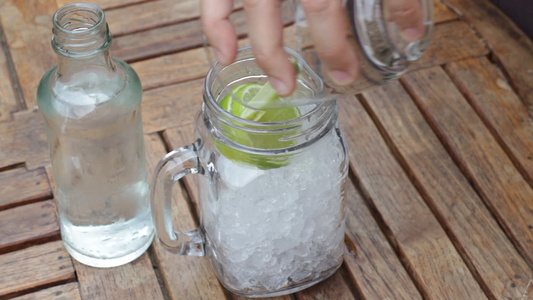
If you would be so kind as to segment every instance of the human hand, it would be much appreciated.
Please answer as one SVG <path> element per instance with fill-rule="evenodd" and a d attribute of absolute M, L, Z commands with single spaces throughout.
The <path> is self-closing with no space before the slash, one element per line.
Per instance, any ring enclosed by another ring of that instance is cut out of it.
<path fill-rule="evenodd" d="M 341 0 L 299 0 L 304 10 L 316 51 L 326 67 L 330 78 L 338 85 L 348 85 L 354 82 L 359 75 L 359 66 L 356 55 L 347 39 L 347 23 L 345 11 Z M 281 7 L 282 0 L 243 0 L 249 35 L 253 53 L 258 64 L 268 76 L 271 84 L 281 96 L 289 96 L 295 88 L 295 71 L 288 58 L 288 54 L 283 50 L 283 27 Z M 233 0 L 201 0 L 201 16 L 204 33 L 214 50 L 216 56 L 220 63 L 227 65 L 234 61 L 237 53 L 237 37 L 229 17 L 233 9 Z M 386 21 L 395 22 L 406 40 L 416 40 L 423 34 L 423 15 L 419 0 L 383 0 Z"/>

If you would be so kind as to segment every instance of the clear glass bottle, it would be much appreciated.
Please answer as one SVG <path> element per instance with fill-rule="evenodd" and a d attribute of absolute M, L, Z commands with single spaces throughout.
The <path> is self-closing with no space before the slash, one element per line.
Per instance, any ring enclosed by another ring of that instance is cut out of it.
<path fill-rule="evenodd" d="M 265 83 L 268 78 L 256 63 L 250 48 L 241 48 L 234 64 L 223 66 L 217 63 L 207 76 L 204 87 L 204 103 L 195 123 L 196 143 L 169 152 L 156 168 L 152 190 L 152 206 L 158 237 L 171 251 L 179 254 L 208 257 L 221 283 L 234 293 L 250 297 L 267 297 L 293 293 L 317 283 L 333 275 L 343 261 L 345 224 L 344 219 L 345 186 L 348 169 L 348 151 L 337 120 L 338 108 L 335 101 L 299 106 L 300 115 L 285 121 L 263 122 L 236 117 L 222 108 L 220 103 L 230 88 L 247 83 Z M 188 174 L 199 174 L 199 204 L 201 229 L 190 232 L 174 231 L 170 212 L 172 184 Z M 297 97 L 307 97 L 324 92 L 324 86 L 319 77 L 303 61 L 298 79 Z M 293 58 L 300 58 L 296 52 L 286 49 Z"/>
<path fill-rule="evenodd" d="M 43 76 L 38 88 L 38 105 L 45 119 L 59 211 L 61 236 L 66 248 L 73 258 L 87 265 L 98 267 L 111 267 L 125 264 L 139 257 L 150 245 L 154 235 L 149 203 L 149 187 L 147 181 L 141 114 L 142 87 L 139 78 L 133 69 L 124 62 L 111 57 L 109 50 L 112 40 L 103 12 L 98 6 L 86 3 L 75 3 L 60 8 L 53 17 L 53 31 L 52 48 L 57 53 L 58 63 Z"/>

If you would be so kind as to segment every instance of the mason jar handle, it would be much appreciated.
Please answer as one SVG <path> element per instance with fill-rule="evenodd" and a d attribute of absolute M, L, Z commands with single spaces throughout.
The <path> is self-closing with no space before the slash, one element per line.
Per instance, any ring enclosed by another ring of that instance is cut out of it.
<path fill-rule="evenodd" d="M 203 232 L 198 228 L 192 231 L 185 232 L 179 231 L 175 231 L 173 227 L 171 210 L 172 190 L 174 184 L 186 175 L 199 173 L 203 175 L 203 169 L 199 162 L 197 151 L 197 145 L 199 145 L 199 141 L 172 151 L 165 155 L 156 167 L 152 183 L 151 198 L 152 213 L 158 238 L 165 247 L 171 252 L 183 255 L 198 256 L 205 256 L 205 238 Z"/>

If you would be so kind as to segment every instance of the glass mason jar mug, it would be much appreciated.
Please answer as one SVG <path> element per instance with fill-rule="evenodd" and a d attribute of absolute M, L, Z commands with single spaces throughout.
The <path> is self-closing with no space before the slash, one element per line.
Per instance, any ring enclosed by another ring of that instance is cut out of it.
<path fill-rule="evenodd" d="M 268 79 L 256 63 L 249 47 L 240 50 L 236 61 L 227 67 L 216 63 L 206 77 L 203 96 L 204 102 L 195 122 L 196 142 L 168 153 L 156 168 L 151 200 L 154 219 L 159 239 L 171 251 L 184 255 L 207 255 L 221 283 L 232 292 L 247 296 L 274 296 L 295 292 L 323 280 L 333 274 L 342 263 L 344 250 L 344 208 L 345 184 L 348 168 L 347 148 L 337 120 L 338 108 L 335 101 L 292 108 L 299 110 L 289 120 L 273 122 L 253 121 L 237 117 L 222 108 L 220 102 L 230 88 L 247 83 L 264 83 Z M 174 231 L 171 217 L 171 190 L 174 183 L 188 174 L 199 174 L 199 204 L 201 228 L 191 232 Z M 303 61 L 297 85 L 298 96 L 323 93 L 323 83 Z M 300 58 L 296 52 L 286 49 L 291 56 Z"/>

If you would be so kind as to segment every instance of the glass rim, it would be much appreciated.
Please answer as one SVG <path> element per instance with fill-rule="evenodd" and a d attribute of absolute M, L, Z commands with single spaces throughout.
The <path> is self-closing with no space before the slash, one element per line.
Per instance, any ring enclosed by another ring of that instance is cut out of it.
<path fill-rule="evenodd" d="M 266 128 L 275 126 L 297 124 L 310 115 L 316 113 L 316 112 L 333 105 L 334 101 L 311 104 L 315 107 L 295 118 L 283 121 L 267 122 L 262 122 L 241 118 L 232 114 L 221 107 L 217 99 L 220 94 L 214 95 L 211 85 L 218 80 L 212 77 L 219 75 L 217 74 L 237 63 L 247 60 L 256 60 L 252 53 L 252 46 L 246 46 L 238 49 L 237 57 L 235 61 L 229 65 L 222 65 L 218 60 L 214 61 L 207 74 L 204 83 L 204 101 L 210 108 L 215 110 L 217 114 L 222 115 L 225 119 L 241 124 L 247 126 L 246 128 L 259 128 L 264 127 Z M 325 92 L 325 86 L 322 80 L 311 68 L 298 52 L 288 47 L 284 47 L 285 50 L 289 55 L 298 59 L 298 63 L 302 69 L 306 70 L 313 81 L 318 83 L 318 88 L 316 92 L 320 94 Z M 230 82 L 217 81 L 222 85 L 228 85 Z M 250 55 L 238 57 L 245 53 L 249 53 Z M 217 67 L 221 67 L 223 69 L 216 70 Z"/>
<path fill-rule="evenodd" d="M 99 6 L 92 3 L 80 2 L 68 4 L 60 8 L 54 13 L 53 17 L 53 21 L 54 29 L 56 29 L 63 33 L 71 35 L 84 35 L 91 32 L 106 22 L 105 15 L 103 11 Z M 95 19 L 91 19 L 95 23 L 86 23 L 91 25 L 81 30 L 71 29 L 65 27 L 65 23 L 61 23 L 64 19 L 64 18 L 76 12 L 86 12 L 94 14 Z"/>

